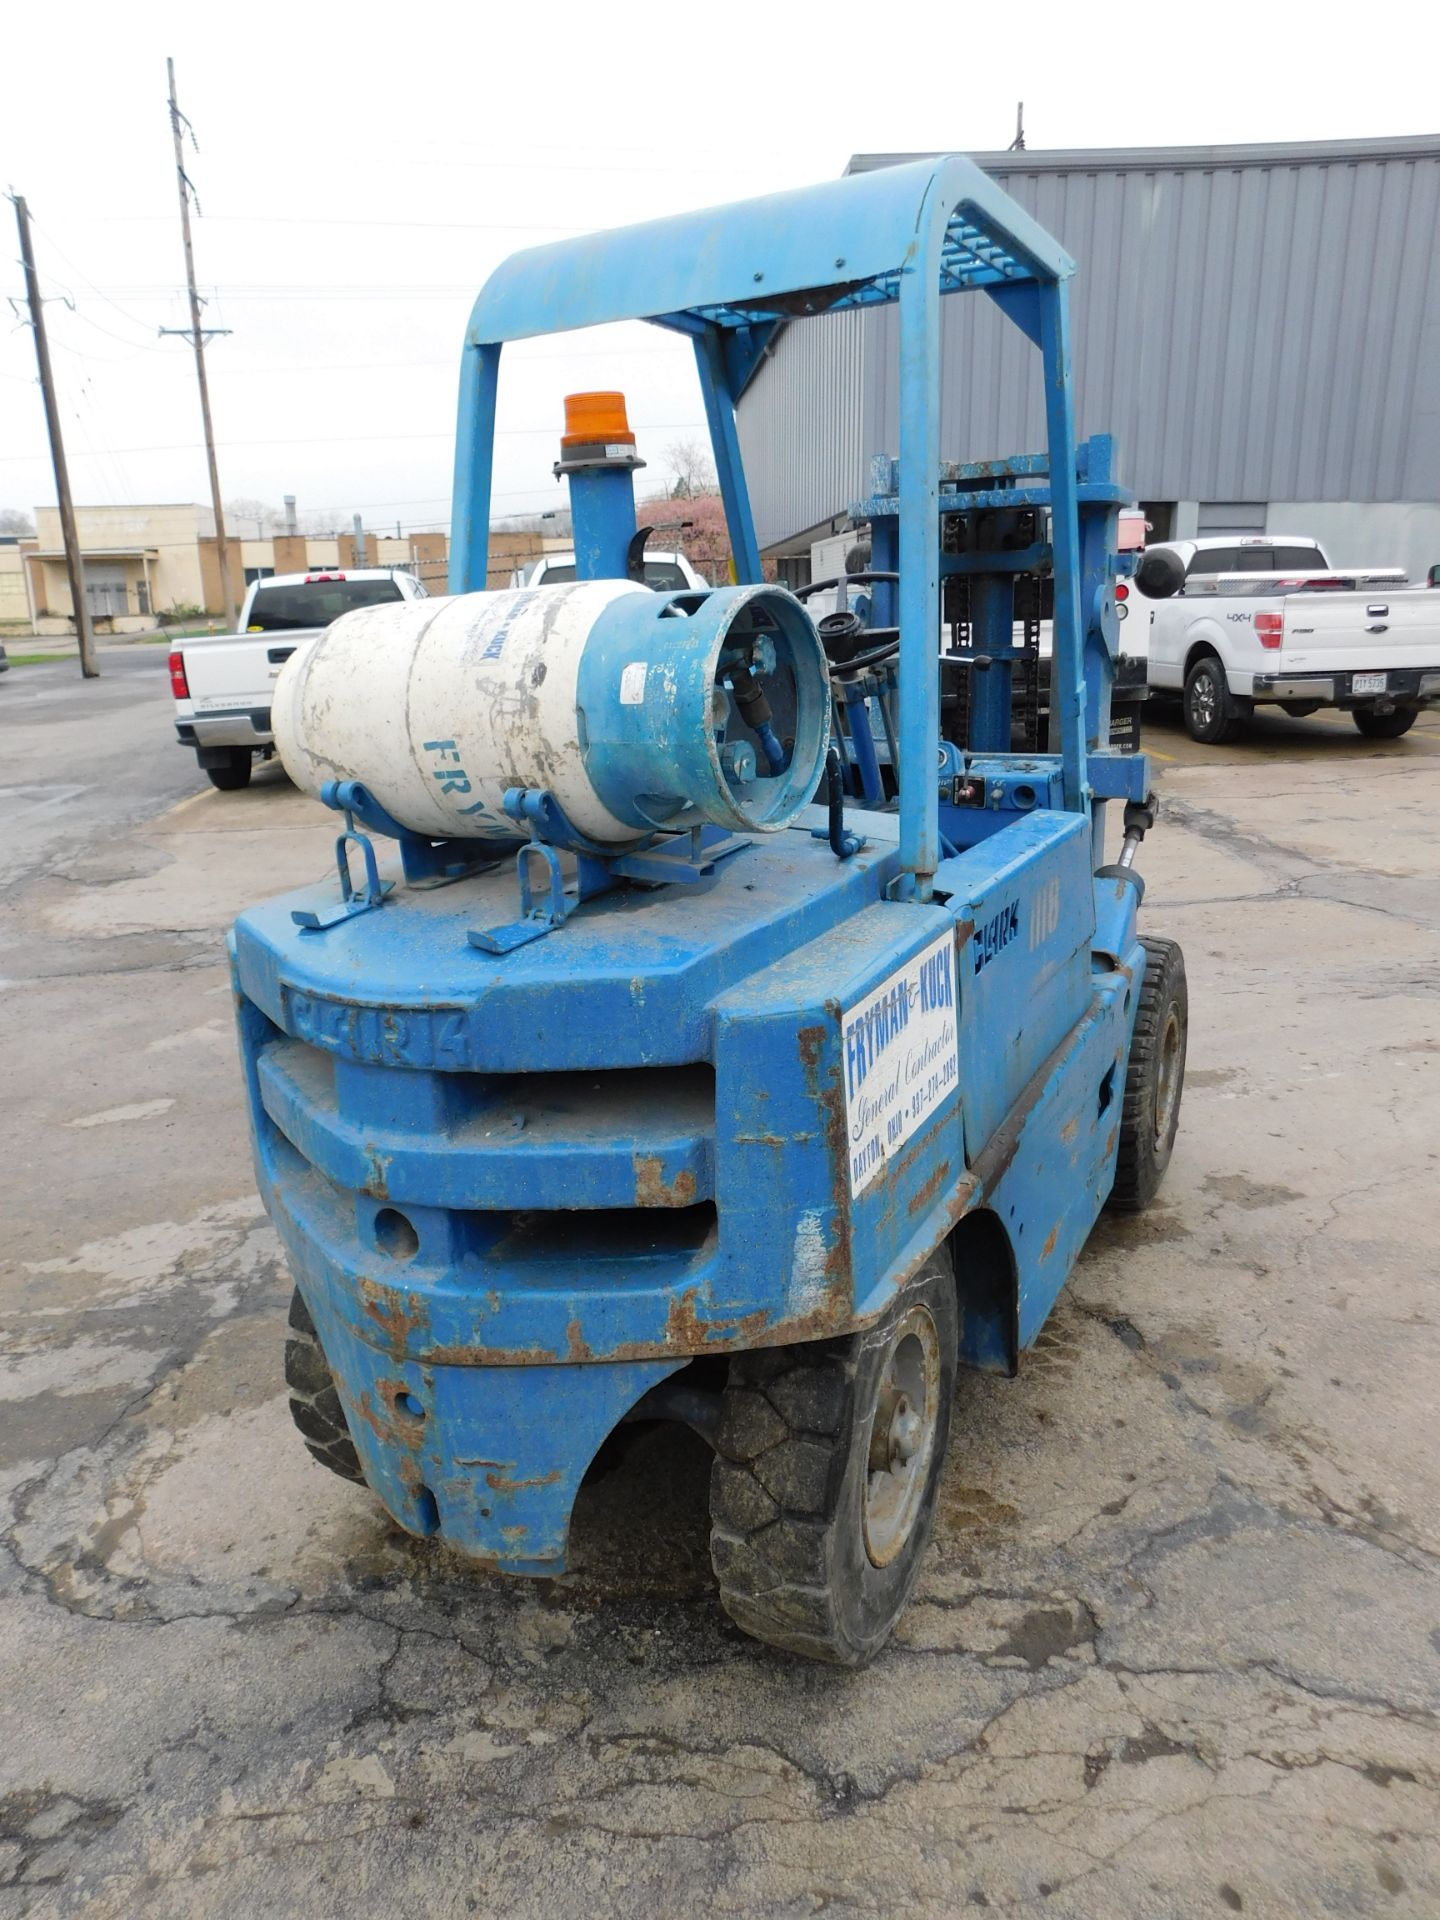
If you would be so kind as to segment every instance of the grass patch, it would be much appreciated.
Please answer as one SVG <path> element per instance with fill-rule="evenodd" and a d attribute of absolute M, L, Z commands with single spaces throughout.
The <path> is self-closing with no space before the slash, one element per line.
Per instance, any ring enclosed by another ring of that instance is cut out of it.
<path fill-rule="evenodd" d="M 8 654 L 9 663 L 11 667 L 41 664 L 57 660 L 74 659 L 76 655 L 57 652 L 43 652 L 17 655 L 13 653 Z"/>

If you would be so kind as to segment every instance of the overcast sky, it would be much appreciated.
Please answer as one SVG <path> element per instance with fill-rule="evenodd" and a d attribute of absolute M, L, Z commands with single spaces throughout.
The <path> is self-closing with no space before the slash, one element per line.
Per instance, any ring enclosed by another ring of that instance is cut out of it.
<path fill-rule="evenodd" d="M 164 74 L 169 53 L 201 150 L 186 157 L 203 208 L 194 239 L 209 323 L 234 330 L 209 352 L 224 497 L 297 495 L 301 512 L 361 510 L 372 528 L 447 523 L 458 360 L 469 304 L 493 266 L 524 245 L 834 177 L 853 151 L 1004 148 L 1022 96 L 1030 148 L 1338 138 L 1433 132 L 1440 119 L 1429 8 L 1411 3 L 1295 10 L 1025 4 L 982 10 L 895 0 L 884 7 L 640 8 L 595 4 L 225 7 L 149 5 L 20 7 L 6 18 L 0 183 L 28 196 L 44 290 L 75 301 L 47 307 L 75 499 L 83 504 L 208 500 L 191 353 L 156 329 L 188 324 Z M 559 503 L 550 470 L 566 390 L 615 385 L 627 392 L 642 451 L 659 475 L 667 442 L 703 431 L 691 354 L 674 337 L 636 325 L 511 347 L 502 378 L 495 513 L 536 511 Z M 29 508 L 55 499 L 29 331 L 19 326 L 0 332 L 0 506 Z M 22 292 L 11 207 L 3 203 L 2 297 Z"/>

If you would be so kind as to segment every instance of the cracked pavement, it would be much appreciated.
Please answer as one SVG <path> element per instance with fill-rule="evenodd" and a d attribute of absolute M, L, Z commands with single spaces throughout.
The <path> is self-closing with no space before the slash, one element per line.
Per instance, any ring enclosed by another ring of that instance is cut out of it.
<path fill-rule="evenodd" d="M 1192 992 L 1191 1068 L 1175 1163 L 1150 1215 L 1100 1223 L 1050 1325 L 1015 1381 L 964 1375 L 937 1529 L 920 1589 L 891 1649 L 858 1676 L 793 1662 L 744 1640 L 719 1614 L 706 1552 L 706 1449 L 688 1432 L 648 1432 L 580 1499 L 572 1571 L 546 1583 L 502 1582 L 393 1527 L 368 1494 L 314 1467 L 289 1424 L 279 1368 L 289 1281 L 252 1184 L 220 945 L 244 901 L 327 869 L 333 829 L 271 770 L 245 794 L 211 794 L 169 742 L 162 658 L 107 676 L 101 700 L 46 667 L 0 694 L 11 787 L 1 951 L 6 1213 L 0 1353 L 0 1916 L 546 1915 L 1043 1913 L 1048 1916 L 1433 1916 L 1440 1908 L 1440 1467 L 1434 1446 L 1436 1157 L 1440 1103 L 1440 857 L 1432 824 L 1440 721 L 1379 746 L 1340 723 L 1266 723 L 1229 748 L 1202 751 L 1159 723 L 1164 815 L 1143 853 L 1147 927 L 1184 942 Z M 67 780 L 126 761 L 124 806 L 108 806 L 104 780 L 29 817 L 61 727 Z"/>

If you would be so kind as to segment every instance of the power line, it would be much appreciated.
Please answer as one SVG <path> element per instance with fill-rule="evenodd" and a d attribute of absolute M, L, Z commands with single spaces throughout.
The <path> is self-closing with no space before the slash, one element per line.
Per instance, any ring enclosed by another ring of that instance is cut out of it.
<path fill-rule="evenodd" d="M 748 177 L 775 180 L 774 168 L 693 167 L 684 165 L 596 166 L 587 155 L 579 169 L 573 160 L 549 159 L 493 159 L 469 160 L 450 157 L 436 160 L 420 159 L 411 154 L 410 163 L 416 166 L 458 168 L 470 170 L 537 172 L 542 171 L 593 174 L 619 174 L 649 177 L 713 177 L 729 179 Z"/>
<path fill-rule="evenodd" d="M 103 301 L 149 336 L 151 324 L 130 313 L 107 295 L 77 264 L 58 244 L 48 230 L 39 228 L 38 223 L 32 221 L 36 231 L 41 233 L 47 244 Z"/>
<path fill-rule="evenodd" d="M 512 223 L 341 217 L 324 215 L 212 214 L 205 216 L 207 226 L 226 224 L 293 225 L 308 227 L 389 228 L 411 231 L 519 232 L 523 233 L 546 232 L 570 235 L 590 230 L 572 223 L 564 224 L 525 221 Z M 101 223 L 107 226 L 121 224 L 151 224 L 168 220 L 168 216 L 132 214 L 73 216 L 73 222 Z"/>
<path fill-rule="evenodd" d="M 132 349 L 132 353 L 145 352 L 159 354 L 170 357 L 163 348 L 145 345 L 126 338 L 101 325 L 81 312 L 76 307 L 72 309 L 73 317 L 109 338 Z"/>
<path fill-rule="evenodd" d="M 328 446 L 371 443 L 394 444 L 425 440 L 453 440 L 453 429 L 438 431 L 330 436 L 307 435 L 290 438 L 236 440 L 228 438 L 220 443 L 227 451 L 244 448 L 296 446 Z M 634 430 L 646 432 L 699 431 L 703 422 L 691 420 L 665 423 L 633 422 Z M 545 425 L 496 429 L 496 437 L 523 437 L 555 435 L 558 423 L 549 421 Z M 144 454 L 190 450 L 189 443 L 167 443 L 148 446 L 113 448 L 115 454 Z M 23 462 L 38 456 L 13 454 L 0 457 L 6 463 Z"/>
<path fill-rule="evenodd" d="M 231 365 L 215 369 L 212 377 L 271 376 L 302 372 L 334 372 L 368 370 L 442 370 L 454 373 L 458 367 L 459 355 L 444 358 L 409 362 L 367 362 L 279 363 L 251 367 Z M 514 354 L 510 364 L 532 366 L 599 360 L 642 358 L 648 360 L 664 358 L 691 360 L 691 348 L 657 344 L 645 347 L 587 350 L 580 353 Z"/>
<path fill-rule="evenodd" d="M 249 282 L 228 284 L 217 281 L 203 283 L 207 295 L 262 297 L 284 294 L 307 298 L 327 294 L 337 298 L 358 298 L 375 296 L 406 297 L 412 294 L 427 297 L 448 297 L 465 294 L 472 295 L 478 290 L 474 280 L 461 283 L 427 283 L 419 285 L 394 285 L 379 282 L 357 283 L 299 283 Z M 122 283 L 109 290 L 138 298 L 175 297 L 180 290 L 170 282 Z"/>

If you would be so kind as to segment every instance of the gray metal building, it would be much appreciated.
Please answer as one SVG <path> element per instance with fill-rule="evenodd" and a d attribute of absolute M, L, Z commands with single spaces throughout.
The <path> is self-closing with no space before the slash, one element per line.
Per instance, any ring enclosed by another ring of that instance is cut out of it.
<path fill-rule="evenodd" d="M 1376 140 L 1196 148 L 984 153 L 972 157 L 1063 243 L 1077 262 L 1071 301 L 1079 433 L 1114 432 L 1121 470 L 1162 538 L 1208 531 L 1285 532 L 1320 536 L 1337 564 L 1403 564 L 1415 575 L 1440 559 L 1440 135 Z M 740 427 L 761 544 L 801 575 L 812 543 L 840 529 L 874 452 L 897 450 L 895 307 L 811 319 L 785 328 L 740 401 Z M 942 447 L 947 459 L 982 458 L 1044 447 L 1038 356 L 984 297 L 945 300 Z M 857 155 L 849 172 L 922 156 Z"/>

